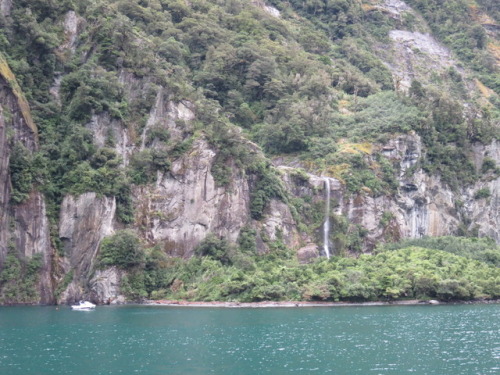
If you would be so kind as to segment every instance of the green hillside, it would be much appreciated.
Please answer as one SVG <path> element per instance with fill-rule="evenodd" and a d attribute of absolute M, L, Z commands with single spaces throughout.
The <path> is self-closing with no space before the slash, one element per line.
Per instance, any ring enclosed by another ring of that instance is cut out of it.
<path fill-rule="evenodd" d="M 31 109 L 31 115 L 38 130 L 39 146 L 32 152 L 20 141 L 12 141 L 9 165 L 12 207 L 24 204 L 34 189 L 43 193 L 50 223 L 52 247 L 62 259 L 66 252 L 58 231 L 61 204 L 65 196 L 94 192 L 100 197 L 116 197 L 116 234 L 101 243 L 98 268 L 115 267 L 127 271 L 121 286 L 129 298 L 170 298 L 253 301 L 270 299 L 355 300 L 414 298 L 469 299 L 499 296 L 498 246 L 461 252 L 469 243 L 467 239 L 453 241 L 454 256 L 438 245 L 406 244 L 399 250 L 360 255 L 366 229 L 339 216 L 335 218 L 336 257 L 302 265 L 283 241 L 269 241 L 269 253 L 257 255 L 255 226 L 244 227 L 237 242 L 208 236 L 189 260 L 172 257 L 154 241 L 135 234 L 142 229 L 133 191 L 157 183 L 157 174 L 168 174 L 174 163 L 192 152 L 195 142 L 205 140 L 217 156 L 210 170 L 218 186 L 225 189 L 237 175 L 249 181 L 250 220 L 260 222 L 272 199 L 287 203 L 302 232 L 315 237 L 323 219 L 323 207 L 313 199 L 297 198 L 284 187 L 276 161 L 298 167 L 294 179 L 307 179 L 307 173 L 335 178 L 345 187 L 346 196 L 396 197 L 402 185 L 398 165 L 382 151 L 385 144 L 399 135 L 417 135 L 424 149 L 416 167 L 440 180 L 452 193 L 499 178 L 500 168 L 489 154 L 477 165 L 472 149 L 498 140 L 500 117 L 500 10 L 495 0 L 427 0 L 387 1 L 307 0 L 303 1 L 183 0 L 19 0 L 1 17 L 0 40 L 0 74 L 7 63 Z M 194 110 L 193 121 L 176 120 L 177 134 L 149 120 L 160 95 Z M 0 287 L 5 297 L 14 277 L 31 272 L 27 261 L 16 261 L 14 248 L 0 275 Z M 127 133 L 130 151 L 118 152 L 116 133 L 122 130 Z M 477 236 L 466 218 L 456 235 Z M 92 130 L 96 123 L 108 124 L 100 144 Z M 476 190 L 476 200 L 488 199 L 493 192 L 487 187 Z M 408 36 L 423 44 L 419 48 L 399 42 Z M 408 53 L 412 60 L 403 64 L 398 53 Z M 388 231 L 393 217 L 388 211 L 384 218 Z M 456 198 L 456 209 L 459 213 L 464 203 Z M 400 239 L 400 235 L 388 236 L 387 241 Z"/>

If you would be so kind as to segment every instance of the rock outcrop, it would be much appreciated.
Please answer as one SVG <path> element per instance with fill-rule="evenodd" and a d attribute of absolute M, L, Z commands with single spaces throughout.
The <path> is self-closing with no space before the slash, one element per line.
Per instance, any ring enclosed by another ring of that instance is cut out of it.
<path fill-rule="evenodd" d="M 136 222 L 144 239 L 151 244 L 162 243 L 168 255 L 176 256 L 189 257 L 193 255 L 194 248 L 210 233 L 226 238 L 231 241 L 236 241 L 240 230 L 249 220 L 249 190 L 248 181 L 240 176 L 235 172 L 229 185 L 224 187 L 218 187 L 210 170 L 217 155 L 204 139 L 200 138 L 194 142 L 192 150 L 174 162 L 169 173 L 158 173 L 157 181 L 154 185 L 137 187 L 134 192 L 136 203 Z"/>
<path fill-rule="evenodd" d="M 109 304 L 121 304 L 126 302 L 126 297 L 121 292 L 120 285 L 123 272 L 115 267 L 103 270 L 97 270 L 89 282 L 89 287 L 90 293 L 87 295 L 89 299 L 100 303 Z"/>
<path fill-rule="evenodd" d="M 454 192 L 436 176 L 426 174 L 418 165 L 419 160 L 423 157 L 420 137 L 415 134 L 396 136 L 384 145 L 377 148 L 379 152 L 399 165 L 398 181 L 399 185 L 398 193 L 394 196 L 390 195 L 373 196 L 365 192 L 354 194 L 348 194 L 344 186 L 337 180 L 331 179 L 331 199 L 337 203 L 330 214 L 344 217 L 352 224 L 361 226 L 366 232 L 363 247 L 366 252 L 372 249 L 377 243 L 406 238 L 418 238 L 426 236 L 435 236 L 456 235 L 462 226 L 471 231 L 476 230 L 479 235 L 493 237 L 498 243 L 499 213 L 499 178 L 487 177 L 473 186 Z M 314 201 L 321 202 L 324 198 L 324 188 L 323 177 L 309 174 L 307 181 L 302 180 L 298 181 L 292 177 L 296 169 L 280 165 L 288 191 L 296 197 L 313 197 Z M 486 155 L 498 164 L 498 140 L 487 146 L 477 146 L 474 150 L 479 167 Z M 305 262 L 314 253 L 313 246 L 309 245 L 298 249 Z M 492 194 L 488 197 L 483 199 L 475 199 L 475 192 L 485 188 Z M 303 243 L 314 241 L 317 247 L 322 245 L 321 234 L 314 239 L 302 236 Z M 463 208 L 459 207 L 459 202 L 463 202 Z M 323 231 L 318 225 L 317 232 Z"/>
<path fill-rule="evenodd" d="M 8 143 L 7 126 L 4 116 L 4 109 L 2 104 L 1 108 L 0 119 L 0 265 L 2 265 L 7 253 L 7 246 L 9 235 L 8 229 L 9 227 L 9 219 L 8 212 L 9 208 L 10 192 L 9 167 L 9 160 L 10 152 Z"/>
<path fill-rule="evenodd" d="M 74 302 L 90 294 L 88 284 L 95 269 L 95 264 L 101 240 L 113 233 L 113 224 L 116 208 L 115 198 L 97 197 L 95 193 L 86 193 L 78 197 L 66 196 L 62 204 L 61 209 L 59 228 L 59 236 L 62 242 L 64 255 L 61 266 L 65 274 L 73 272 L 73 279 L 59 297 L 59 302 Z"/>
<path fill-rule="evenodd" d="M 13 146 L 19 144 L 30 154 L 38 149 L 38 140 L 37 129 L 31 117 L 30 109 L 16 81 L 15 77 L 4 58 L 0 55 L 0 268 L 2 267 L 8 251 L 9 243 L 14 248 L 17 256 L 24 260 L 28 260 L 36 254 L 41 254 L 41 268 L 36 288 L 39 297 L 38 302 L 43 303 L 53 303 L 52 263 L 53 251 L 50 240 L 50 231 L 43 196 L 38 192 L 33 191 L 22 203 L 16 204 L 11 203 L 12 185 L 9 170 L 9 163 Z"/>
<path fill-rule="evenodd" d="M 479 236 L 487 236 L 495 239 L 497 243 L 500 243 L 500 177 L 496 177 L 491 171 L 483 180 L 477 183 L 472 187 L 466 189 L 463 198 L 465 213 L 470 221 L 470 229 L 477 228 Z M 477 144 L 474 148 L 474 154 L 476 162 L 476 167 L 480 169 L 486 156 L 495 163 L 497 167 L 500 165 L 500 141 L 496 140 L 489 145 L 485 145 Z M 485 189 L 490 195 L 487 197 L 477 199 L 476 193 L 481 189 Z"/>

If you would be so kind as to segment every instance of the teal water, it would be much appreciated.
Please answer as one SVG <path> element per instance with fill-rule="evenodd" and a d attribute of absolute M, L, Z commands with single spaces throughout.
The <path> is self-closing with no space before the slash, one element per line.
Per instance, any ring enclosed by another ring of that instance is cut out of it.
<path fill-rule="evenodd" d="M 219 374 L 406 374 L 466 375 L 479 374 L 500 374 L 500 305 L 444 305 L 440 306 L 396 306 L 234 309 L 138 306 L 98 307 L 92 312 L 71 311 L 68 307 L 0 307 L 0 375 L 76 374 L 81 375 L 106 374 Z"/>

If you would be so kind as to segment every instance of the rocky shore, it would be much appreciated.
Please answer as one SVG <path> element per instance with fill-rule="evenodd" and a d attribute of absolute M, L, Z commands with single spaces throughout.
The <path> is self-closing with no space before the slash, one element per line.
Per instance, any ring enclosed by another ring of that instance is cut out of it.
<path fill-rule="evenodd" d="M 409 300 L 387 301 L 355 302 L 333 302 L 311 301 L 272 301 L 250 302 L 230 302 L 212 301 L 208 302 L 198 301 L 170 300 L 147 300 L 142 303 L 144 305 L 158 306 L 191 307 L 213 307 L 236 308 L 268 308 L 291 307 L 341 307 L 364 306 L 381 306 L 414 305 L 429 305 L 452 304 L 489 304 L 500 303 L 500 300 L 481 300 L 459 301 L 450 301 L 452 302 L 433 300 Z"/>
<path fill-rule="evenodd" d="M 223 302 L 217 301 L 207 302 L 175 300 L 149 300 L 144 302 L 145 305 L 192 307 L 215 307 L 238 308 L 265 308 L 288 307 L 331 307 L 354 306 L 374 306 L 397 305 L 417 305 L 440 304 L 441 302 L 434 300 L 427 301 L 415 300 L 394 301 L 388 302 L 381 301 L 367 302 L 332 302 L 310 301 L 273 301 L 251 302 Z"/>

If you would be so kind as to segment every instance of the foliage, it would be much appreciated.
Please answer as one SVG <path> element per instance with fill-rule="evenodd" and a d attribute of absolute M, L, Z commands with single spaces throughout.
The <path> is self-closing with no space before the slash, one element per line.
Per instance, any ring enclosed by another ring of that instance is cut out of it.
<path fill-rule="evenodd" d="M 445 237 L 426 237 L 418 239 L 408 239 L 397 243 L 385 244 L 381 246 L 380 251 L 392 250 L 396 250 L 414 246 L 424 248 L 444 251 L 464 257 L 477 260 L 500 268 L 500 247 L 492 239 L 486 238 L 443 236 Z"/>
<path fill-rule="evenodd" d="M 330 242 L 331 246 L 330 253 L 339 256 L 347 256 L 348 253 L 355 254 L 361 252 L 363 245 L 364 238 L 368 233 L 366 229 L 360 225 L 351 223 L 349 221 L 345 216 L 337 215 L 331 215 Z"/>
<path fill-rule="evenodd" d="M 132 182 L 136 184 L 145 184 L 154 181 L 156 175 L 156 171 L 167 172 L 170 168 L 170 161 L 166 150 L 160 149 L 147 149 L 145 150 L 134 154 L 131 159 L 129 172 Z"/>
<path fill-rule="evenodd" d="M 355 112 L 354 119 L 354 129 L 346 129 L 346 135 L 350 137 L 362 137 L 365 139 L 377 139 L 377 135 L 387 133 L 393 134 L 401 133 L 405 133 L 418 128 L 422 120 L 422 115 L 418 108 L 410 103 L 404 101 L 393 92 L 383 92 L 360 100 L 354 108 Z"/>
<path fill-rule="evenodd" d="M 388 31 L 399 25 L 376 8 L 366 12 L 359 3 L 344 1 L 271 1 L 283 13 L 281 18 L 273 18 L 260 9 L 239 0 L 232 2 L 194 2 L 188 5 L 175 1 L 118 1 L 112 6 L 101 0 L 79 2 L 19 2 L 13 5 L 12 20 L 4 32 L 7 59 L 31 105 L 41 136 L 40 160 L 46 168 L 39 188 L 47 195 L 53 221 L 57 216 L 57 207 L 65 193 L 79 194 L 87 191 L 116 196 L 122 222 L 131 223 L 130 184 L 152 183 L 156 171 L 168 171 L 170 162 L 191 148 L 192 134 L 183 134 L 182 140 L 171 142 L 169 132 L 158 126 L 151 127 L 145 136 L 146 145 L 155 147 L 133 155 L 129 171 L 113 171 L 119 165 L 97 166 L 91 161 L 97 150 L 86 127 L 96 115 L 127 127 L 131 134 L 141 134 L 159 90 L 171 93 L 174 100 L 190 100 L 197 110 L 198 125 L 218 153 L 211 170 L 219 186 L 228 186 L 235 171 L 257 163 L 254 150 L 244 137 L 255 139 L 269 154 L 296 153 L 319 162 L 343 162 L 334 157 L 339 139 L 384 141 L 389 134 L 419 131 L 429 149 L 423 166 L 429 173 L 439 173 L 453 188 L 476 178 L 462 142 L 466 125 L 450 110 L 461 107 L 453 103 L 447 105 L 414 83 L 410 91 L 414 102 L 393 92 L 391 74 L 374 52 L 372 44 L 385 40 Z M 434 0 L 428 3 L 412 0 L 443 37 L 463 34 L 470 51 L 484 51 L 484 37 L 467 15 L 458 13 L 464 9 L 462 1 L 456 0 L 445 6 L 430 19 L 431 14 L 437 7 Z M 367 186 L 376 194 L 394 184 L 386 170 L 383 174 L 367 164 L 344 177 L 351 192 Z M 68 10 L 74 10 L 88 22 L 75 41 L 75 54 L 59 49 L 65 39 L 61 20 Z M 252 197 L 253 218 L 261 217 L 264 205 L 274 194 L 258 188 Z M 13 200 L 22 200 L 26 195 L 29 174 L 17 175 L 21 186 Z M 53 83 L 60 78 L 60 103 L 50 92 Z M 349 103 L 344 108 L 352 114 L 338 112 L 340 99 Z M 473 125 L 474 140 L 482 125 Z M 465 29 L 449 23 L 450 19 L 457 20 Z M 257 171 L 257 181 L 267 180 Z M 246 129 L 243 135 L 234 125 Z M 114 147 L 111 133 L 108 147 Z M 493 9 L 487 0 L 482 6 Z M 302 17 L 298 23 L 295 12 Z"/>
<path fill-rule="evenodd" d="M 310 264 L 300 264 L 291 252 L 278 243 L 271 243 L 269 254 L 257 255 L 246 252 L 245 247 L 233 248 L 225 239 L 210 235 L 197 248 L 198 256 L 187 260 L 166 257 L 159 247 L 145 250 L 145 260 L 140 268 L 131 269 L 122 284 L 122 290 L 133 300 L 146 298 L 159 299 L 182 299 L 200 301 L 240 301 L 245 302 L 269 300 L 298 300 L 349 301 L 388 300 L 411 298 L 416 299 L 467 300 L 481 298 L 500 298 L 500 259 L 498 246 L 489 239 L 446 237 L 409 240 L 395 244 L 388 244 L 371 255 L 361 255 L 356 258 L 333 256 L 329 259 L 321 258 Z"/>
<path fill-rule="evenodd" d="M 9 250 L 0 273 L 0 303 L 4 304 L 19 303 L 37 303 L 39 300 L 39 294 L 37 288 L 39 277 L 39 273 L 42 266 L 42 259 L 41 254 L 34 254 L 31 258 L 19 259 L 12 246 L 9 246 Z"/>
<path fill-rule="evenodd" d="M 256 245 L 256 231 L 250 227 L 243 227 L 240 232 L 238 239 L 238 244 L 241 251 L 245 253 L 252 254 L 256 254 L 257 250 Z"/>
<path fill-rule="evenodd" d="M 247 168 L 249 172 L 255 175 L 255 181 L 251 190 L 250 197 L 250 210 L 252 218 L 258 220 L 262 218 L 266 204 L 273 198 L 285 200 L 287 196 L 281 182 L 275 173 L 274 169 L 266 162 L 261 162 Z"/>
<path fill-rule="evenodd" d="M 253 267 L 244 269 L 235 264 L 224 264 L 210 257 L 195 258 L 185 261 L 171 259 L 159 272 L 164 274 L 155 292 L 151 292 L 149 296 L 157 296 L 161 298 L 212 301 L 312 300 L 345 301 L 389 300 L 407 298 L 436 298 L 446 300 L 464 300 L 489 297 L 494 298 L 500 295 L 498 284 L 500 273 L 498 268 L 441 251 L 414 247 L 408 247 L 398 250 L 384 251 L 374 255 L 361 255 L 358 259 L 333 257 L 329 260 L 320 259 L 314 263 L 300 266 L 294 258 L 276 253 L 257 257 Z"/>
<path fill-rule="evenodd" d="M 482 164 L 481 168 L 481 172 L 483 173 L 487 173 L 491 171 L 498 174 L 499 172 L 500 174 L 500 170 L 496 165 L 496 161 L 488 157 L 485 157 Z"/>
<path fill-rule="evenodd" d="M 27 149 L 20 143 L 16 143 L 12 149 L 9 161 L 9 172 L 12 186 L 11 197 L 11 201 L 16 204 L 21 203 L 27 199 L 33 187 L 33 165 L 32 156 L 28 149 Z"/>
<path fill-rule="evenodd" d="M 103 268 L 115 266 L 125 270 L 140 266 L 144 261 L 144 254 L 138 237 L 132 230 L 121 230 L 111 236 L 104 238 L 101 243 L 100 250 L 98 257 L 99 267 Z"/>
<path fill-rule="evenodd" d="M 418 133 L 422 139 L 424 156 L 419 165 L 428 173 L 437 175 L 454 190 L 479 179 L 469 154 L 473 141 L 487 143 L 494 139 L 498 99 L 493 95 L 488 99 L 492 108 L 475 108 L 467 115 L 454 92 L 448 94 L 414 80 L 407 96 L 394 92 L 390 71 L 377 55 L 390 30 L 409 25 L 408 21 L 389 17 L 380 9 L 356 1 L 272 0 L 268 2 L 281 11 L 281 18 L 273 17 L 249 1 L 116 0 L 112 2 L 96 0 L 71 1 L 23 0 L 13 2 L 11 16 L 1 19 L 0 46 L 31 108 L 40 136 L 40 148 L 32 154 L 20 144 L 13 144 L 9 168 L 13 204 L 25 201 L 34 186 L 45 194 L 53 239 L 57 247 L 59 207 L 65 195 L 91 191 L 116 198 L 118 219 L 124 224 L 132 224 L 134 216 L 131 192 L 134 184 L 149 184 L 168 172 L 173 161 L 192 149 L 193 142 L 200 137 L 208 141 L 216 154 L 211 171 L 218 185 L 228 187 L 236 176 L 249 179 L 251 219 L 261 220 L 270 201 L 276 198 L 291 204 L 294 218 L 305 215 L 315 231 L 322 220 L 322 211 L 306 198 L 289 198 L 275 169 L 261 154 L 259 146 L 269 155 L 296 157 L 342 180 L 350 192 L 377 196 L 397 192 L 397 170 L 391 161 L 370 148 L 352 146 L 361 142 L 382 143 L 395 134 Z M 421 295 L 444 298 L 472 298 L 481 294 L 495 296 L 494 279 L 477 286 L 464 276 L 424 264 L 423 257 L 436 262 L 440 256 L 415 249 L 414 256 L 404 251 L 357 260 L 341 259 L 301 267 L 280 253 L 283 247 L 277 242 L 273 252 L 260 260 L 254 257 L 257 234 L 248 227 L 240 233 L 238 252 L 223 239 L 208 237 L 198 250 L 200 257 L 186 262 L 164 259 L 160 250 L 143 251 L 134 233 L 124 230 L 103 241 L 100 258 L 101 266 L 117 266 L 130 271 L 122 286 L 130 298 L 169 296 L 196 299 L 227 299 L 258 300 L 271 298 L 344 299 L 398 298 Z M 421 13 L 437 36 L 452 48 L 464 66 L 472 69 L 480 80 L 499 94 L 498 69 L 488 48 L 490 39 L 474 17 L 468 1 L 407 0 Z M 155 123 L 152 127 L 146 120 L 159 97 L 166 103 L 189 101 L 197 114 L 189 128 L 179 121 L 174 125 L 180 136 Z M 366 232 L 336 216 L 332 240 L 339 254 L 359 251 Z M 422 272 L 415 280 L 394 266 L 385 277 L 371 270 L 369 264 L 385 257 L 390 262 L 416 262 L 419 266 L 407 273 Z M 129 164 L 119 158 L 117 141 L 122 132 L 127 134 L 127 147 L 144 138 L 146 149 L 131 154 Z M 69 9 L 84 19 L 71 46 L 62 24 Z M 476 5 L 498 20 L 498 8 L 493 0 L 478 0 Z M 465 84 L 457 71 L 451 69 L 446 73 L 455 88 Z M 480 171 L 484 174 L 499 172 L 491 159 L 486 158 Z M 23 269 L 23 262 L 9 257 L 12 270 Z M 478 190 L 476 199 L 486 198 L 489 192 Z M 388 225 L 391 216 L 384 215 L 380 225 Z M 104 146 L 102 141 L 101 126 L 106 128 Z M 453 264 L 461 261 L 440 255 Z"/>
<path fill-rule="evenodd" d="M 66 75 L 61 82 L 61 94 L 64 106 L 68 107 L 68 115 L 70 119 L 83 122 L 88 122 L 93 114 L 98 114 L 105 111 L 109 112 L 111 116 L 122 119 L 126 116 L 127 104 L 124 100 L 121 88 L 115 73 L 106 71 L 97 67 L 96 65 L 91 64 L 82 66 L 79 70 Z"/>
<path fill-rule="evenodd" d="M 478 200 L 481 199 L 489 198 L 491 195 L 490 189 L 487 186 L 476 191 L 474 195 L 474 199 Z"/>
<path fill-rule="evenodd" d="M 218 238 L 213 235 L 209 235 L 197 246 L 195 250 L 195 254 L 199 256 L 206 256 L 215 260 L 219 261 L 223 264 L 230 264 L 231 262 L 230 256 L 231 246 L 226 240 L 222 238 Z"/>

